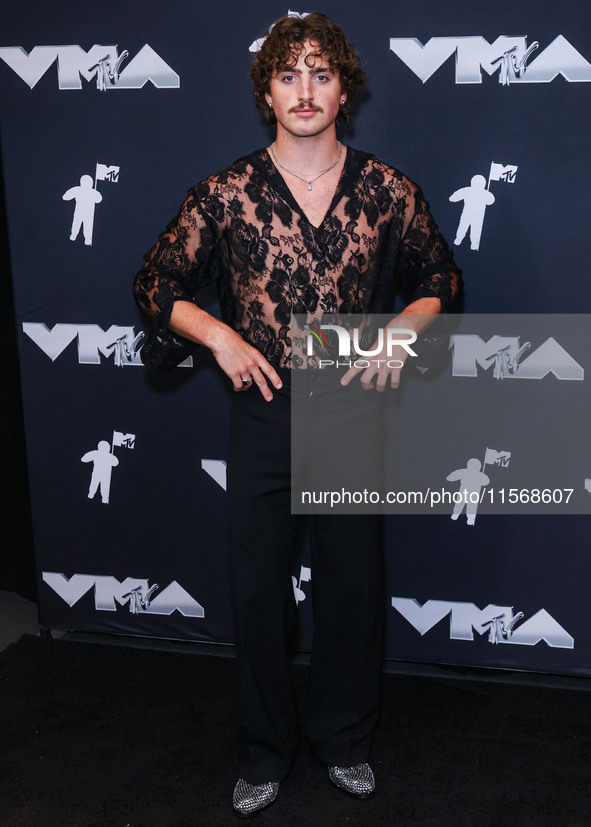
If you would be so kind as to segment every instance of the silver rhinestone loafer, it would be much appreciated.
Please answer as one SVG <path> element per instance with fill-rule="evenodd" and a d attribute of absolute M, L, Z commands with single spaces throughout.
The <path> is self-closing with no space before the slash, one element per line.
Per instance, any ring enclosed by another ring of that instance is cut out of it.
<path fill-rule="evenodd" d="M 369 764 L 364 763 L 351 767 L 328 767 L 329 779 L 340 789 L 346 793 L 360 799 L 364 799 L 370 796 L 375 790 L 375 779 Z"/>
<path fill-rule="evenodd" d="M 239 779 L 234 789 L 233 796 L 233 805 L 235 813 L 239 816 L 244 817 L 249 817 L 259 812 L 274 802 L 278 794 L 279 782 L 269 782 L 259 785 L 254 785 L 250 784 L 243 779 Z"/>

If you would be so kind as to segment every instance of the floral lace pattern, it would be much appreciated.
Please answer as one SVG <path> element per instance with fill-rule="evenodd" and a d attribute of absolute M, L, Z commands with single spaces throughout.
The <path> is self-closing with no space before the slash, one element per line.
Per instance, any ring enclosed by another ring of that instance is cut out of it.
<path fill-rule="evenodd" d="M 320 226 L 313 225 L 305 216 L 265 150 L 255 152 L 191 189 L 176 218 L 145 258 L 145 265 L 136 277 L 134 291 L 137 302 L 159 330 L 166 329 L 174 300 L 195 301 L 200 288 L 217 278 L 222 318 L 277 367 L 291 367 L 290 314 L 389 313 L 397 289 L 407 301 L 426 296 L 440 298 L 444 310 L 457 298 L 462 280 L 448 247 L 439 232 L 420 189 L 404 175 L 367 154 L 348 147 L 344 167 L 331 204 Z"/>

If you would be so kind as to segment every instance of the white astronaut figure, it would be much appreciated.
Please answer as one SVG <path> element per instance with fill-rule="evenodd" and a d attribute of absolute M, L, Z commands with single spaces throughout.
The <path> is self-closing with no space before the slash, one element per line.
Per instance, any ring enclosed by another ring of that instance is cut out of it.
<path fill-rule="evenodd" d="M 93 186 L 93 178 L 89 175 L 83 175 L 80 179 L 80 185 L 68 189 L 62 196 L 63 200 L 75 200 L 75 207 L 71 229 L 70 240 L 75 241 L 78 236 L 80 230 L 82 227 L 85 245 L 90 246 L 92 242 L 93 229 L 95 206 L 102 201 L 102 195 Z"/>
<path fill-rule="evenodd" d="M 481 471 L 481 462 L 476 458 L 472 458 L 468 460 L 465 468 L 457 469 L 447 476 L 447 481 L 459 481 L 462 497 L 455 503 L 451 519 L 457 521 L 465 506 L 466 510 L 467 525 L 474 526 L 476 518 L 476 513 L 479 502 L 481 487 L 489 484 L 490 480 L 488 476 Z"/>
<path fill-rule="evenodd" d="M 452 202 L 463 201 L 464 205 L 460 219 L 454 242 L 455 245 L 460 245 L 469 229 L 470 235 L 471 249 L 477 251 L 479 248 L 486 208 L 495 202 L 495 197 L 486 187 L 486 178 L 481 175 L 474 175 L 471 180 L 471 185 L 457 190 L 448 198 Z"/>
<path fill-rule="evenodd" d="M 98 443 L 96 450 L 90 451 L 83 455 L 81 461 L 85 463 L 93 462 L 93 469 L 87 498 L 92 499 L 100 488 L 101 499 L 104 504 L 108 504 L 111 480 L 112 469 L 119 464 L 119 459 L 112 453 L 110 444 L 107 441 L 103 440 Z"/>

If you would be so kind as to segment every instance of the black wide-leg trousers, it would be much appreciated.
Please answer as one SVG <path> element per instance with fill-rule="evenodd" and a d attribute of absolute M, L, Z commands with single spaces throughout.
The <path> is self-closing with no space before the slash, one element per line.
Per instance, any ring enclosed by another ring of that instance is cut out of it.
<path fill-rule="evenodd" d="M 298 618 L 291 580 L 296 544 L 303 521 L 310 521 L 310 537 L 314 631 L 304 727 L 307 738 L 317 758 L 328 766 L 351 766 L 367 761 L 371 738 L 378 717 L 382 650 L 382 519 L 375 515 L 295 515 L 291 513 L 290 413 L 289 371 L 284 371 L 284 389 L 275 392 L 272 402 L 265 402 L 256 387 L 237 394 L 232 408 L 228 465 L 229 548 L 232 599 L 240 679 L 240 718 L 243 730 L 238 769 L 240 777 L 253 784 L 283 780 L 291 768 L 299 740 L 299 725 L 289 663 L 289 643 Z"/>

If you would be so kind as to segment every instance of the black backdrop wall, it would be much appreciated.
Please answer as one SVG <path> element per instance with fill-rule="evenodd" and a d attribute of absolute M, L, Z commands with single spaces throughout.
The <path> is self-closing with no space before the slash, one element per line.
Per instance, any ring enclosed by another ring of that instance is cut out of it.
<path fill-rule="evenodd" d="M 0 50 L 1 138 L 41 621 L 44 626 L 231 643 L 225 562 L 225 445 L 230 389 L 205 352 L 167 376 L 151 376 L 139 363 L 142 324 L 131 297 L 131 281 L 144 253 L 176 211 L 189 186 L 270 139 L 256 112 L 248 76 L 249 48 L 267 24 L 289 9 L 266 0 L 251 9 L 234 0 L 219 4 L 176 2 L 105 2 L 91 11 L 59 0 L 50 5 L 27 0 L 3 13 Z M 466 277 L 466 313 L 586 313 L 589 309 L 586 245 L 590 178 L 588 144 L 591 85 L 591 13 L 584 2 L 421 2 L 411 5 L 377 0 L 344 4 L 328 0 L 321 9 L 340 23 L 359 49 L 371 81 L 342 140 L 372 152 L 420 183 Z M 591 672 L 591 612 L 588 601 L 587 516 L 482 515 L 473 526 L 445 515 L 389 517 L 386 586 L 389 613 L 385 657 L 583 674 Z M 302 649 L 309 646 L 312 624 L 309 595 L 314 582 L 304 550 L 292 573 L 302 619 Z M 463 237 L 462 214 L 472 229 Z M 213 294 L 205 304 L 216 313 Z"/>

